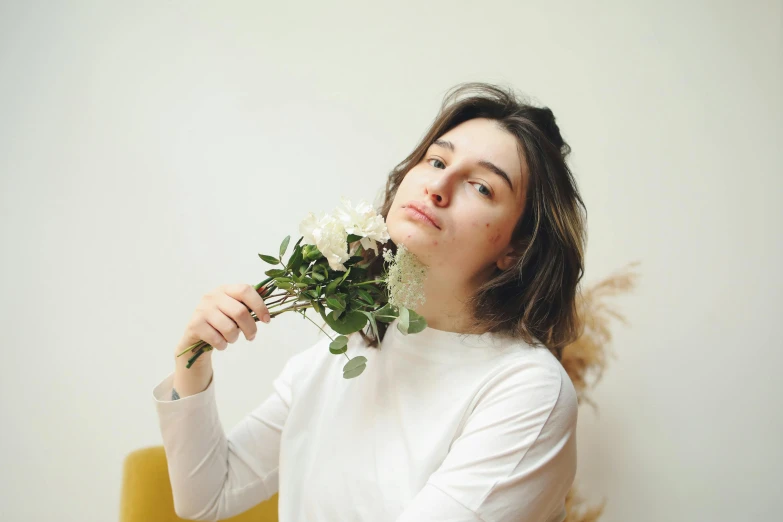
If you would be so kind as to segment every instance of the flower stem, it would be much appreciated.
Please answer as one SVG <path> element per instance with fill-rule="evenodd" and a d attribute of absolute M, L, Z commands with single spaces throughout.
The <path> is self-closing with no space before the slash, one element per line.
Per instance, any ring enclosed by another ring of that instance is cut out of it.
<path fill-rule="evenodd" d="M 364 285 L 379 283 L 383 283 L 386 281 L 383 279 L 380 279 L 376 280 L 364 281 L 362 282 L 349 285 L 351 287 L 363 286 Z"/>
<path fill-rule="evenodd" d="M 314 324 L 317 327 L 332 341 L 336 340 L 330 336 L 327 332 L 311 319 L 306 315 L 306 311 L 302 312 L 303 318 L 304 317 Z M 343 354 L 350 362 L 350 359 L 344 351 Z"/>
<path fill-rule="evenodd" d="M 333 338 L 324 330 L 316 323 L 306 315 L 306 311 L 301 313 L 303 314 L 302 315 L 311 322 L 323 332 L 330 340 L 334 341 L 334 338 Z"/>

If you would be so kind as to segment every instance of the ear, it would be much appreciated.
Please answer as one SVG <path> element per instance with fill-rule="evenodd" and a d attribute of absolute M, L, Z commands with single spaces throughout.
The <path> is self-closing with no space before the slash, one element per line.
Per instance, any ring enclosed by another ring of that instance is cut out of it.
<path fill-rule="evenodd" d="M 496 262 L 497 267 L 502 271 L 504 271 L 511 267 L 516 261 L 516 257 L 514 249 L 512 247 L 508 247 L 504 253 Z"/>

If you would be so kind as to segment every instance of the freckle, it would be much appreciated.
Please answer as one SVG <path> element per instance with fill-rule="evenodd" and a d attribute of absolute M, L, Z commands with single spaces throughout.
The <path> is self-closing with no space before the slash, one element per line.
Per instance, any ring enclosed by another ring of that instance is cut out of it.
<path fill-rule="evenodd" d="M 486 223 L 486 227 L 489 227 L 490 225 L 490 223 Z"/>
<path fill-rule="evenodd" d="M 434 242 L 434 245 L 438 245 L 438 241 L 436 239 Z"/>

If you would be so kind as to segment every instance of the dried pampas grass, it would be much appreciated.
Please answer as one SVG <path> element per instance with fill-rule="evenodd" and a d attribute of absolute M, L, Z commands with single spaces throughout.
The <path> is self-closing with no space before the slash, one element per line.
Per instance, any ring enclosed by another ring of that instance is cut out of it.
<path fill-rule="evenodd" d="M 561 361 L 572 381 L 576 390 L 579 403 L 586 402 L 596 409 L 596 405 L 587 395 L 587 391 L 595 386 L 600 380 L 606 368 L 612 337 L 610 328 L 613 318 L 627 325 L 626 318 L 606 302 L 609 298 L 632 290 L 636 285 L 638 274 L 633 270 L 639 263 L 635 262 L 628 265 L 623 269 L 592 285 L 582 292 L 578 302 L 578 309 L 583 331 L 575 341 L 563 349 Z M 564 522 L 596 522 L 603 512 L 606 500 L 598 507 L 584 508 L 585 500 L 577 494 L 575 487 L 571 488 L 566 499 L 567 516 Z"/>

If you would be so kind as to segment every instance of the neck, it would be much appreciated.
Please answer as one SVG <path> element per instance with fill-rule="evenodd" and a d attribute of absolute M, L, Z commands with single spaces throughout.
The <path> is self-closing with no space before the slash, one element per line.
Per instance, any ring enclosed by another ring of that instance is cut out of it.
<path fill-rule="evenodd" d="M 447 277 L 438 278 L 431 270 L 424 281 L 424 290 L 425 300 L 424 304 L 418 306 L 414 310 L 426 320 L 428 327 L 449 332 L 466 333 L 479 333 L 470 331 L 470 324 L 473 314 L 467 309 L 466 304 L 474 289 L 466 285 L 455 284 L 454 279 Z"/>

